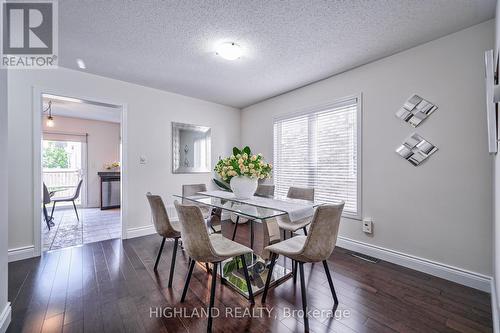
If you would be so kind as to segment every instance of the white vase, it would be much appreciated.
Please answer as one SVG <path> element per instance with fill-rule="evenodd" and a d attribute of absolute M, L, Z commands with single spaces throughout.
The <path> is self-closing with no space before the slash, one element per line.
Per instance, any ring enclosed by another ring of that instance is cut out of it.
<path fill-rule="evenodd" d="M 233 176 L 230 181 L 230 186 L 237 199 L 250 199 L 254 194 L 257 189 L 258 183 L 257 178 L 252 178 L 245 176 Z"/>

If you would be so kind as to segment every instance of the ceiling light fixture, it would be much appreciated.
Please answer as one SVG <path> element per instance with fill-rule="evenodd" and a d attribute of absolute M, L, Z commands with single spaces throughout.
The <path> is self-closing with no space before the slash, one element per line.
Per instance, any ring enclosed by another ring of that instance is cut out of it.
<path fill-rule="evenodd" d="M 47 108 L 44 109 L 43 112 L 44 113 L 48 112 L 47 120 L 46 122 L 46 126 L 51 128 L 55 125 L 53 117 L 52 118 L 51 107 L 52 101 L 49 101 L 48 104 Z"/>
<path fill-rule="evenodd" d="M 217 46 L 216 50 L 216 54 L 227 60 L 235 60 L 241 57 L 243 52 L 242 53 L 242 48 L 237 44 L 233 42 L 227 42 L 221 44 Z"/>
<path fill-rule="evenodd" d="M 79 68 L 82 69 L 86 69 L 86 65 L 84 61 L 82 59 L 78 58 L 77 60 L 76 58 L 76 62 Z"/>

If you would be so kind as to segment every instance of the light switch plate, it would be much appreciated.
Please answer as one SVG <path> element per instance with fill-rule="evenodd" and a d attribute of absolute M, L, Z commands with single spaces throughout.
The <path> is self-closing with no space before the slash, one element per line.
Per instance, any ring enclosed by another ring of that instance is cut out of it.
<path fill-rule="evenodd" d="M 146 164 L 147 162 L 147 160 L 145 156 L 140 156 L 139 160 L 140 164 Z"/>

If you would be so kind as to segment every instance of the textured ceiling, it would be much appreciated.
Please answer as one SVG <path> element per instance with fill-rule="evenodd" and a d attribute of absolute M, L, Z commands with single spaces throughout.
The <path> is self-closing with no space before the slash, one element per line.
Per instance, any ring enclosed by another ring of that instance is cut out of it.
<path fill-rule="evenodd" d="M 495 0 L 380 0 L 322 1 L 318 0 L 276 1 L 221 0 L 217 1 L 139 1 L 111 0 L 101 1 L 61 0 L 59 4 L 60 66 L 77 69 L 76 58 L 81 58 L 86 62 L 88 72 L 237 107 L 243 107 L 321 79 L 476 24 L 494 17 Z M 235 41 L 245 48 L 245 55 L 240 59 L 230 62 L 215 55 L 214 46 L 221 41 Z"/>

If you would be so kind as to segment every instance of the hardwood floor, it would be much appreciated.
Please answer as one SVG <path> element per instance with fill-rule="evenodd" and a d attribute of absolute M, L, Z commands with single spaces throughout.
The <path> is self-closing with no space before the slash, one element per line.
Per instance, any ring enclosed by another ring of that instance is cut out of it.
<path fill-rule="evenodd" d="M 206 318 L 199 319 L 195 315 L 208 305 L 210 276 L 199 267 L 195 268 L 185 303 L 179 303 L 187 269 L 187 257 L 182 250 L 178 251 L 173 288 L 167 289 L 170 256 L 174 242 L 166 243 L 157 274 L 152 270 L 161 240 L 159 236 L 153 235 L 124 241 L 110 240 L 45 253 L 44 257 L 9 263 L 9 299 L 12 303 L 12 321 L 8 332 L 206 332 Z M 336 314 L 345 313 L 343 318 L 330 318 L 323 313 L 310 319 L 311 332 L 493 332 L 489 294 L 382 261 L 373 264 L 351 256 L 343 249 L 337 247 L 328 262 L 340 302 Z M 262 305 L 258 294 L 252 317 L 235 318 L 236 312 L 249 308 L 248 301 L 221 283 L 217 284 L 215 304 L 221 315 L 213 320 L 214 332 L 303 332 L 302 318 L 290 316 L 292 310 L 301 310 L 300 284 L 289 279 L 283 284 L 269 291 L 266 307 Z M 331 310 L 333 303 L 322 264 L 304 265 L 310 310 Z M 248 244 L 248 225 L 238 227 L 238 241 Z M 163 307 L 165 316 L 149 316 L 158 307 Z M 185 316 L 170 316 L 174 308 L 178 311 L 185 308 Z M 232 224 L 224 224 L 223 233 L 229 236 L 232 230 Z M 260 234 L 260 225 L 256 222 L 256 235 Z M 260 240 L 256 236 L 256 249 Z M 272 314 L 267 317 L 265 309 Z"/>

